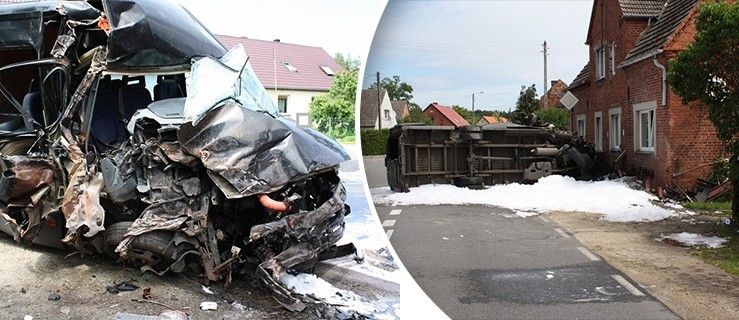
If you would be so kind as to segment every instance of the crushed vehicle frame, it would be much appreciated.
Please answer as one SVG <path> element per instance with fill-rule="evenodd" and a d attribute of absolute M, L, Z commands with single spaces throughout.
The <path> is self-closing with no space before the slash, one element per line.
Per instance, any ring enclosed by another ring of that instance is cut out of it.
<path fill-rule="evenodd" d="M 459 127 L 416 124 L 399 124 L 391 129 L 387 143 L 387 154 L 385 160 L 388 183 L 392 190 L 399 192 L 408 192 L 409 188 L 427 184 L 454 184 L 460 187 L 479 188 L 496 184 L 516 183 L 532 183 L 543 177 L 553 174 L 567 175 L 582 179 L 591 179 L 607 173 L 610 169 L 596 154 L 594 146 L 568 133 L 557 131 L 547 126 L 495 123 L 480 126 L 472 125 Z M 530 119 L 535 123 L 536 119 Z"/>
<path fill-rule="evenodd" d="M 18 241 L 74 249 L 84 254 L 106 253 L 158 274 L 170 271 L 202 275 L 205 281 L 231 281 L 232 271 L 253 268 L 283 306 L 296 312 L 305 306 L 299 299 L 278 281 L 289 270 L 310 270 L 317 260 L 357 251 L 351 244 L 336 246 L 344 231 L 344 218 L 350 211 L 337 166 L 349 157 L 337 143 L 315 131 L 301 128 L 280 117 L 276 107 L 256 77 L 241 46 L 227 52 L 215 37 L 183 7 L 165 0 L 33 1 L 0 6 L 0 46 L 0 213 L 4 219 L 0 228 Z"/>

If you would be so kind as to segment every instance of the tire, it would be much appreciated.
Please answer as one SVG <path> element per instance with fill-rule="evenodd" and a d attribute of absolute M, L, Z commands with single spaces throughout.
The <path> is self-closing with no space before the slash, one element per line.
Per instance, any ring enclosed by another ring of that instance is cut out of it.
<path fill-rule="evenodd" d="M 481 177 L 461 177 L 454 180 L 454 185 L 458 187 L 466 187 L 472 189 L 482 189 L 484 182 L 483 178 Z"/>
<path fill-rule="evenodd" d="M 139 266 L 146 264 L 157 270 L 164 269 L 169 266 L 175 261 L 172 256 L 172 250 L 168 250 L 174 237 L 174 232 L 158 231 L 153 231 L 134 237 L 130 244 L 126 260 L 134 265 Z M 105 250 L 107 254 L 114 258 L 119 258 L 118 254 L 114 251 L 130 228 L 134 222 L 128 221 L 114 223 L 106 229 L 105 238 Z"/>

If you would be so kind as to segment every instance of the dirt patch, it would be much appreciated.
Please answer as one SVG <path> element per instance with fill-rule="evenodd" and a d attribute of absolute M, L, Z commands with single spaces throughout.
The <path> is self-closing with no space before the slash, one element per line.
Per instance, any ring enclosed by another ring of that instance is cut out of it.
<path fill-rule="evenodd" d="M 684 232 L 710 234 L 718 222 L 716 218 L 705 216 L 697 216 L 673 218 L 658 222 L 638 223 L 618 223 L 601 220 L 598 215 L 567 212 L 559 212 L 548 215 L 554 220 L 567 229 L 580 241 L 592 251 L 629 276 L 645 290 L 657 298 L 684 319 L 739 319 L 739 278 L 701 260 L 695 254 L 695 249 L 676 246 L 654 240 L 664 234 Z"/>
<path fill-rule="evenodd" d="M 118 312 L 145 315 L 156 315 L 162 310 L 170 309 L 182 310 L 192 315 L 194 319 L 314 319 L 318 317 L 331 318 L 335 310 L 321 303 L 311 304 L 302 312 L 296 314 L 286 310 L 273 299 L 270 291 L 254 276 L 242 275 L 236 278 L 232 286 L 226 288 L 223 283 L 211 283 L 207 288 L 216 294 L 204 293 L 203 286 L 197 279 L 179 274 L 166 274 L 162 277 L 149 273 L 143 273 L 136 268 L 127 267 L 104 256 L 84 257 L 77 255 L 66 257 L 69 252 L 37 246 L 26 246 L 15 243 L 10 237 L 0 233 L 0 249 L 3 259 L 0 275 L 0 319 L 22 319 L 26 316 L 31 316 L 35 319 L 114 319 Z M 106 287 L 125 280 L 139 286 L 138 290 L 114 294 L 106 292 Z M 131 299 L 142 300 L 143 288 L 150 288 L 153 300 L 164 304 L 169 307 L 146 302 L 140 303 Z M 205 301 L 217 302 L 217 311 L 202 311 L 199 304 Z M 53 293 L 59 294 L 59 300 L 51 301 L 48 296 Z"/>

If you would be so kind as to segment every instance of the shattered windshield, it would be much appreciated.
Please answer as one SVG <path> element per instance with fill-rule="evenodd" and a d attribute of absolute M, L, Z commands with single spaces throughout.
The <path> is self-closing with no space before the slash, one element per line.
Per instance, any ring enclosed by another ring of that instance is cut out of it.
<path fill-rule="evenodd" d="M 194 62 L 192 68 L 190 91 L 185 104 L 184 113 L 184 120 L 197 124 L 206 112 L 220 105 L 227 100 L 234 100 L 238 102 L 244 107 L 250 110 L 266 113 L 276 118 L 280 118 L 277 107 L 257 78 L 249 62 L 243 47 L 239 44 L 228 52 L 220 59 L 205 57 Z"/>

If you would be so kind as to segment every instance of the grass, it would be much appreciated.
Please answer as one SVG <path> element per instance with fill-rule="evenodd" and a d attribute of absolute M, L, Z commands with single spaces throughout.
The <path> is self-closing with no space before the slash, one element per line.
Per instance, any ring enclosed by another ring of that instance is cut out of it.
<path fill-rule="evenodd" d="M 706 214 L 713 215 L 718 215 L 724 217 L 731 217 L 731 201 L 721 201 L 699 202 L 691 202 L 685 201 L 680 204 L 684 207 L 689 209 L 706 211 Z M 715 214 L 720 210 L 721 214 Z"/>
<path fill-rule="evenodd" d="M 718 267 L 733 275 L 739 275 L 739 230 L 733 229 L 728 225 L 721 225 L 717 227 L 716 234 L 718 236 L 728 240 L 728 242 L 724 248 L 710 249 L 706 248 L 700 249 L 699 256 L 702 260 Z"/>

